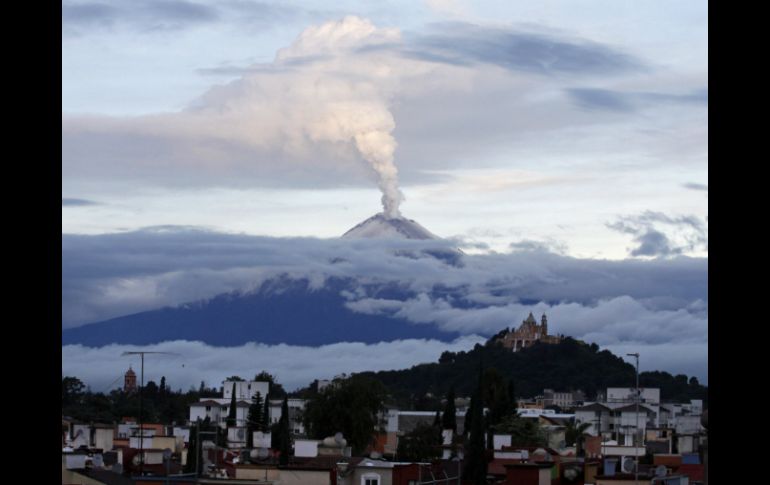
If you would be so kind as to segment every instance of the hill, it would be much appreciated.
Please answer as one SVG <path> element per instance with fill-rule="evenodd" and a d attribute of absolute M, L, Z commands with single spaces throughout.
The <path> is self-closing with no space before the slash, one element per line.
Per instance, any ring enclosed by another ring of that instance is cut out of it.
<path fill-rule="evenodd" d="M 421 364 L 409 369 L 360 373 L 381 381 L 390 391 L 395 401 L 400 405 L 410 405 L 420 401 L 426 393 L 442 398 L 453 385 L 458 396 L 470 396 L 476 386 L 480 363 L 485 368 L 494 367 L 507 379 L 513 379 L 517 398 L 526 398 L 541 394 L 545 388 L 561 391 L 582 389 L 590 399 L 606 387 L 633 387 L 635 380 L 635 367 L 607 350 L 600 350 L 596 344 L 587 344 L 568 337 L 560 343 L 551 345 L 539 343 L 515 353 L 496 344 L 479 345 L 467 352 L 444 352 L 437 363 Z M 699 384 L 696 379 L 681 375 L 674 376 L 664 371 L 640 372 L 640 387 L 660 387 L 662 399 L 666 401 L 688 401 L 692 399 L 707 399 L 707 388 Z"/>

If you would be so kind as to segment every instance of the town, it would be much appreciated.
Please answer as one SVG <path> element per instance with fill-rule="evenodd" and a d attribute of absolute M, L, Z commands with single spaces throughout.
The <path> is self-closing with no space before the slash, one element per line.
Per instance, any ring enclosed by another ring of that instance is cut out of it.
<path fill-rule="evenodd" d="M 701 398 L 676 403 L 659 388 L 630 385 L 595 390 L 546 388 L 534 396 L 517 396 L 516 383 L 493 366 L 480 362 L 470 395 L 456 395 L 454 385 L 441 397 L 427 393 L 408 404 L 394 397 L 380 381 L 367 374 L 342 375 L 330 380 L 316 380 L 304 389 L 287 393 L 269 372 L 263 370 L 248 380 L 235 375 L 224 379 L 216 390 L 202 386 L 185 394 L 172 392 L 164 377 L 159 384 L 137 382 L 137 371 L 130 367 L 125 373 L 122 387 L 112 391 L 109 399 L 102 395 L 89 396 L 77 377 L 62 377 L 62 484 L 277 484 L 363 485 L 462 484 L 552 485 L 571 484 L 617 485 L 642 483 L 707 485 L 707 411 Z M 487 342 L 490 349 L 522 355 L 548 346 L 569 345 L 591 347 L 562 336 L 549 336 L 545 314 L 539 326 L 531 313 L 517 329 L 506 329 Z M 81 414 L 81 420 L 64 413 Z M 122 410 L 137 415 L 119 415 Z"/>

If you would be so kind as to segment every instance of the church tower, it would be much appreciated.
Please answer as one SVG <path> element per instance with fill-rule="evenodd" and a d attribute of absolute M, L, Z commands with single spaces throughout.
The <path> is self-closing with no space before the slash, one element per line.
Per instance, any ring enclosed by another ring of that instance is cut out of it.
<path fill-rule="evenodd" d="M 123 387 L 124 392 L 132 392 L 136 390 L 136 375 L 130 366 L 128 371 L 124 374 L 124 389 Z"/>
<path fill-rule="evenodd" d="M 549 335 L 548 334 L 547 323 L 547 319 L 545 313 L 543 313 L 541 320 L 541 331 L 543 336 Z"/>

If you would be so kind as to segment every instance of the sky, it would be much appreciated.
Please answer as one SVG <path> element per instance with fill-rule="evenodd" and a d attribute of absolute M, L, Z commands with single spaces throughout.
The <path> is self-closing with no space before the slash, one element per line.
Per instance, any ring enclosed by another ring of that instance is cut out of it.
<path fill-rule="evenodd" d="M 624 338 L 610 326 L 590 330 L 579 326 L 575 313 L 564 312 L 563 324 L 597 337 L 604 345 L 649 344 L 651 358 L 707 380 L 708 132 L 708 11 L 705 2 L 572 1 L 465 2 L 460 0 L 311 2 L 143 0 L 86 2 L 62 2 L 62 141 L 63 327 L 81 325 L 97 319 L 208 297 L 253 283 L 256 273 L 280 266 L 258 255 L 209 264 L 199 243 L 203 233 L 220 241 L 244 240 L 278 248 L 301 241 L 325 255 L 330 241 L 375 212 L 386 210 L 411 218 L 475 258 L 469 267 L 488 267 L 490 260 L 516 266 L 524 255 L 550 255 L 528 258 L 545 273 L 566 261 L 581 266 L 580 278 L 597 273 L 610 260 L 638 271 L 672 271 L 695 278 L 703 291 L 658 304 L 669 294 L 681 293 L 674 284 L 663 285 L 653 304 L 636 287 L 621 295 L 594 284 L 594 295 L 548 294 L 548 308 L 576 303 L 594 315 L 605 301 L 626 297 L 654 315 L 669 341 L 640 336 Z M 157 246 L 159 237 L 191 257 L 169 268 Z M 114 255 L 147 261 L 144 272 L 127 271 Z M 682 333 L 679 311 L 694 316 L 698 325 Z M 205 284 L 191 283 L 191 274 L 218 274 Z M 662 344 L 684 346 L 675 363 Z M 491 279 L 471 276 L 485 293 Z M 138 244 L 127 257 L 121 245 L 125 240 Z M 433 349 L 420 353 L 412 360 L 431 359 Z M 74 365 L 70 352 L 63 352 L 63 366 Z M 401 302 L 405 316 L 416 302 Z M 362 298 L 356 309 L 375 308 Z M 633 321 L 644 327 L 641 309 Z M 350 270 L 361 275 L 366 264 Z"/>

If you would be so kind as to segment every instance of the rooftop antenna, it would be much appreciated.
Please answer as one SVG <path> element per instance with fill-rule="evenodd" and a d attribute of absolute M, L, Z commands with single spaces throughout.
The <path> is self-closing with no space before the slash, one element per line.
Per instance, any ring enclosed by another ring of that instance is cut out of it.
<path fill-rule="evenodd" d="M 147 351 L 129 351 L 121 353 L 121 356 L 134 355 L 141 355 L 141 380 L 139 392 L 139 436 L 140 440 L 139 459 L 139 475 L 143 476 L 143 465 L 144 461 L 143 448 L 143 436 L 144 432 L 143 427 L 143 412 L 142 399 L 144 383 L 143 377 L 144 375 L 144 354 L 151 354 L 180 355 L 180 354 L 169 352 Z"/>

